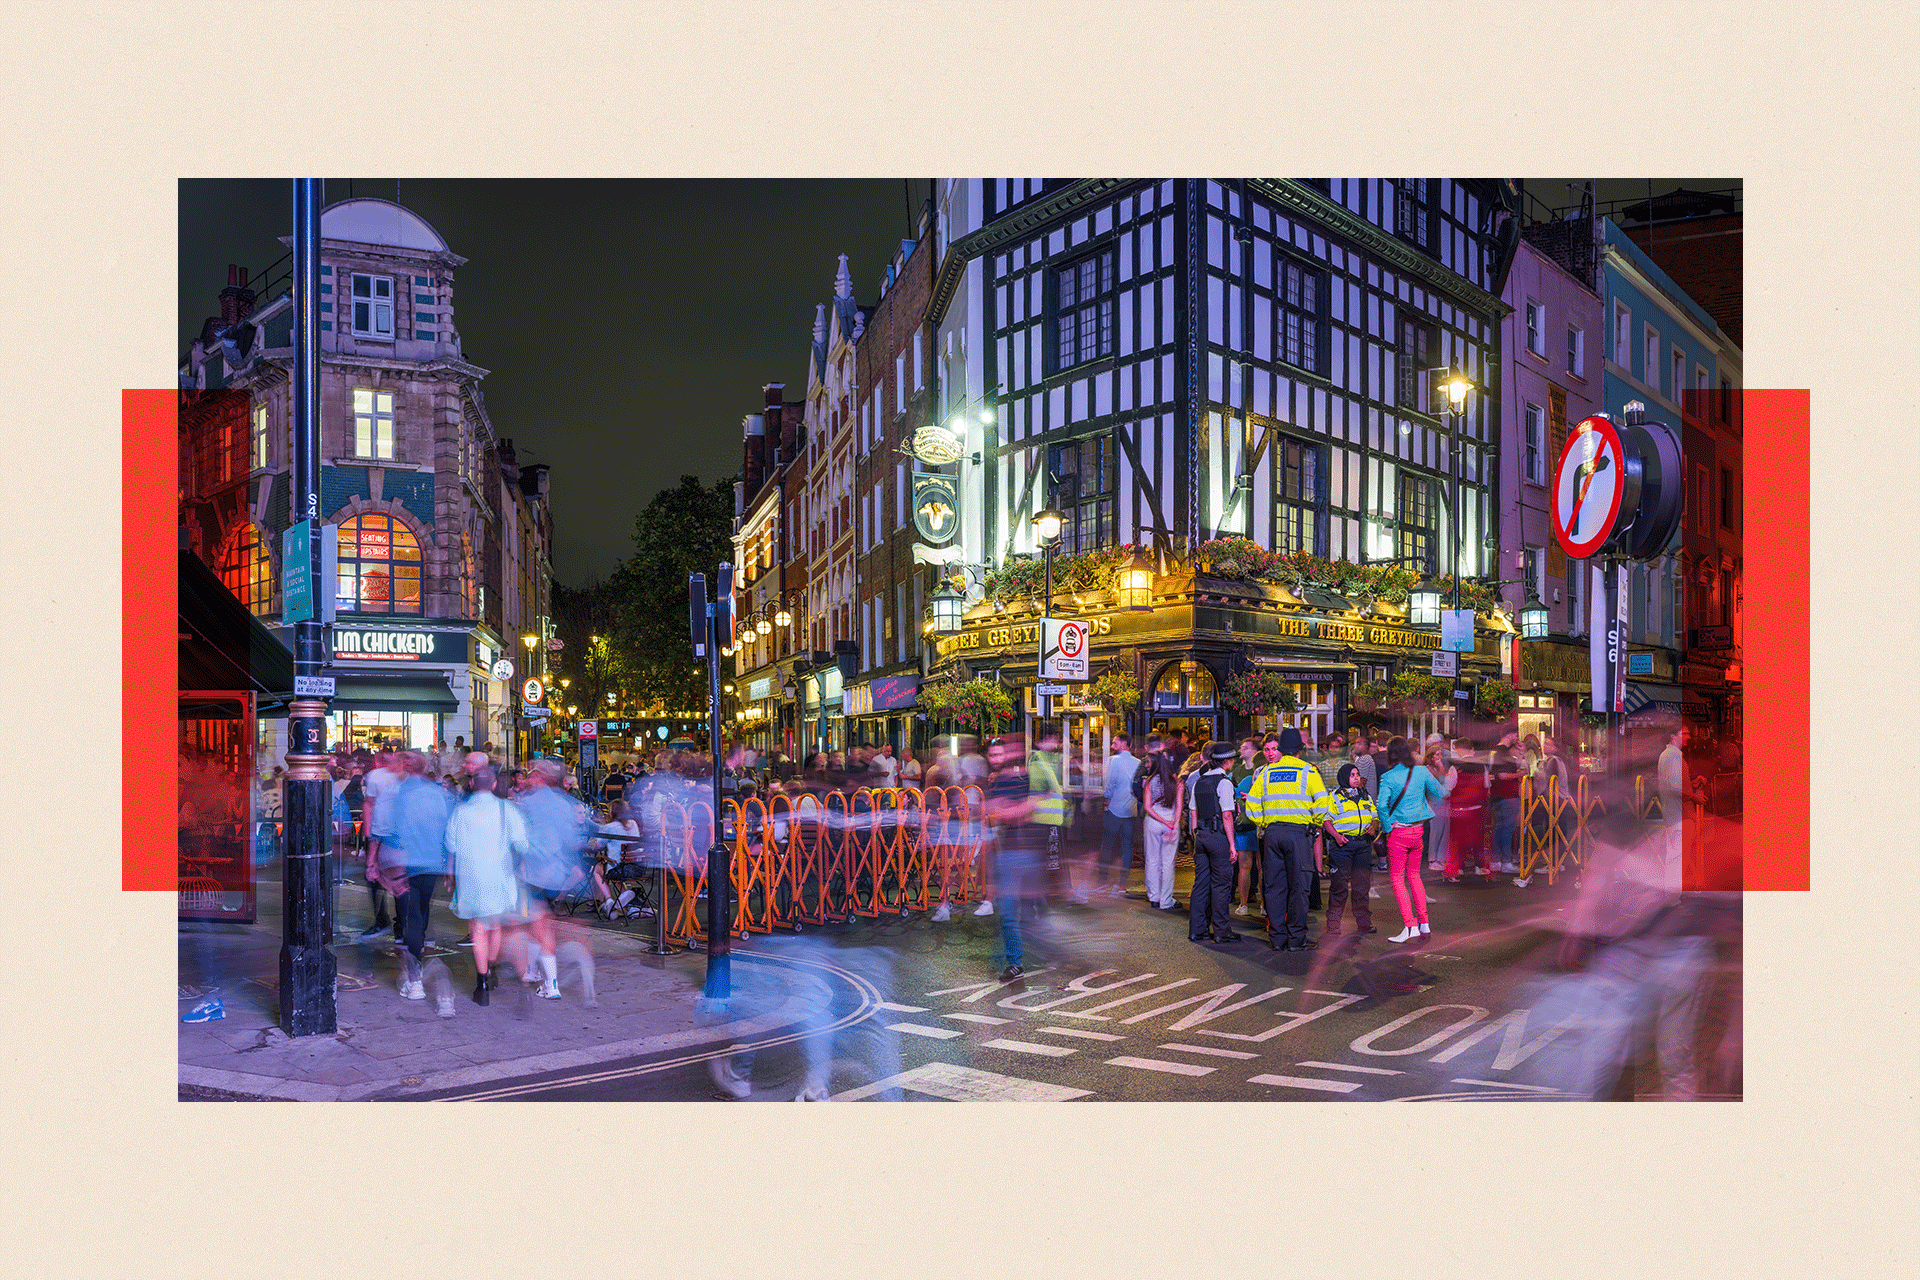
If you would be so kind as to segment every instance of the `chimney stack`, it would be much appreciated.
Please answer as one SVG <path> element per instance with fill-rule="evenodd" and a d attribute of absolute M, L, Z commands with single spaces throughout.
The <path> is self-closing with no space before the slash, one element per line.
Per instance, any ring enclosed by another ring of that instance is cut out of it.
<path fill-rule="evenodd" d="M 766 474 L 765 414 L 755 413 L 743 415 L 743 466 L 742 475 L 744 495 L 749 499 L 758 493 Z"/>
<path fill-rule="evenodd" d="M 249 317 L 255 309 L 256 295 L 247 285 L 249 273 L 246 268 L 230 263 L 228 270 L 228 283 L 219 296 L 222 327 L 230 327 Z"/>

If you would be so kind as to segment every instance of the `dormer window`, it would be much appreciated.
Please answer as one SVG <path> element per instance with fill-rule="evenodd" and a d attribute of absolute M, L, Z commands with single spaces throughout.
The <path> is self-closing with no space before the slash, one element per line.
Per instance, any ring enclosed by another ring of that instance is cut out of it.
<path fill-rule="evenodd" d="M 390 277 L 356 274 L 351 275 L 351 333 L 355 336 L 391 341 L 395 333 L 394 279 Z"/>

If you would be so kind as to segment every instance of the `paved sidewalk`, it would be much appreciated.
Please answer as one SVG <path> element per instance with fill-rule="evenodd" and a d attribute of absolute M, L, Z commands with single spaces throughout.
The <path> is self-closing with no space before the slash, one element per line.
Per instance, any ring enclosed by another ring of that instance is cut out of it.
<path fill-rule="evenodd" d="M 398 1101 L 424 1093 L 653 1054 L 721 1047 L 797 1023 L 805 1013 L 804 980 L 776 965 L 757 965 L 786 997 L 720 1021 L 698 1007 L 707 958 L 700 950 L 662 957 L 645 954 L 653 921 L 618 926 L 559 918 L 561 1000 L 536 999 L 506 965 L 487 1008 L 473 1003 L 474 970 L 463 923 L 435 904 L 427 956 L 427 1000 L 407 1000 L 398 995 L 399 947 L 384 939 L 367 944 L 348 940 L 370 921 L 364 887 L 340 885 L 334 950 L 338 959 L 337 1033 L 290 1039 L 277 1026 L 280 884 L 272 879 L 261 883 L 258 919 L 253 925 L 181 923 L 179 1013 L 192 1009 L 217 977 L 225 1019 L 179 1027 L 179 1086 L 182 1100 Z M 436 988 L 452 990 L 454 1016 L 437 1014 Z M 751 962 L 736 948 L 734 972 Z"/>

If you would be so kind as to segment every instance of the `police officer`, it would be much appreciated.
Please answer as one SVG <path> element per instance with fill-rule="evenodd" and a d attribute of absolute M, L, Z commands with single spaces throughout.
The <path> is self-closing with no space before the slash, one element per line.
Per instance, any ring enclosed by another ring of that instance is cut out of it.
<path fill-rule="evenodd" d="M 1248 792 L 1248 803 L 1256 824 L 1262 828 L 1263 875 L 1270 949 L 1281 951 L 1307 951 L 1318 945 L 1306 936 L 1307 893 L 1310 877 L 1319 875 L 1322 856 L 1312 836 L 1326 810 L 1327 791 L 1318 771 L 1301 757 L 1302 739 L 1297 727 L 1283 728 L 1277 740 L 1269 738 L 1268 762 L 1259 769 Z"/>
<path fill-rule="evenodd" d="M 1350 763 L 1338 766 L 1337 787 L 1329 796 L 1322 823 L 1326 838 L 1327 859 L 1331 865 L 1328 912 L 1324 931 L 1329 937 L 1341 934 L 1343 909 L 1351 895 L 1355 934 L 1377 933 L 1371 919 L 1370 900 L 1374 834 L 1379 826 L 1375 805 L 1363 786 L 1359 770 Z"/>
<path fill-rule="evenodd" d="M 1230 928 L 1228 914 L 1233 885 L 1234 862 L 1238 856 L 1233 846 L 1233 816 L 1236 806 L 1236 790 L 1223 765 L 1237 754 L 1231 743 L 1217 742 L 1208 745 L 1209 765 L 1194 775 L 1188 812 L 1190 829 L 1194 832 L 1194 877 L 1190 895 L 1189 941 L 1203 942 L 1209 939 L 1221 943 L 1239 942 L 1241 936 Z"/>
<path fill-rule="evenodd" d="M 1032 806 L 1031 822 L 1039 827 L 1044 841 L 1045 878 L 1050 882 L 1056 880 L 1070 901 L 1083 906 L 1089 901 L 1084 884 L 1078 892 L 1072 888 L 1070 867 L 1065 858 L 1065 829 L 1068 819 L 1067 801 L 1056 763 L 1060 747 L 1060 731 L 1055 724 L 1045 724 L 1037 730 L 1036 747 L 1028 759 L 1028 774 Z"/>

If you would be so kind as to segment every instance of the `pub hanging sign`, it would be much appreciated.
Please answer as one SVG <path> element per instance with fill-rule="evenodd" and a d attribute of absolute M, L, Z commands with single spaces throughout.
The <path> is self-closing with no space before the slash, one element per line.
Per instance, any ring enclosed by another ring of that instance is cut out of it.
<path fill-rule="evenodd" d="M 915 528 L 930 545 L 941 545 L 951 540 L 958 530 L 957 481 L 953 476 L 915 471 L 913 475 L 913 509 Z"/>

